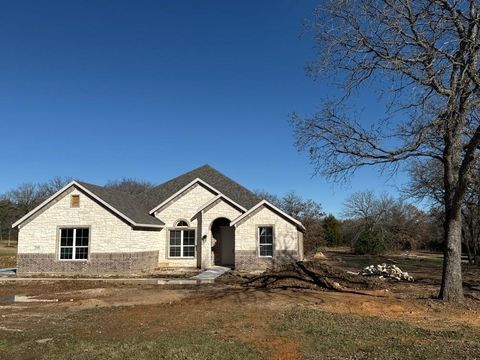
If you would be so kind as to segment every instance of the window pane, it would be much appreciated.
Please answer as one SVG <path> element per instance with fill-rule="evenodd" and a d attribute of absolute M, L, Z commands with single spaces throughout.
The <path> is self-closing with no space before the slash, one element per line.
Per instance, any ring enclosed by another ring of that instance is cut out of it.
<path fill-rule="evenodd" d="M 181 247 L 170 247 L 169 256 L 172 257 L 180 257 L 181 255 Z"/>
<path fill-rule="evenodd" d="M 88 259 L 88 247 L 79 247 L 81 248 L 76 248 L 75 257 L 77 259 Z"/>
<path fill-rule="evenodd" d="M 61 229 L 61 246 L 73 246 L 73 228 L 69 228 L 67 229 Z"/>
<path fill-rule="evenodd" d="M 273 234 L 273 227 L 269 226 L 270 227 L 259 227 L 259 232 L 261 236 L 272 236 Z"/>
<path fill-rule="evenodd" d="M 261 236 L 260 239 L 260 244 L 272 244 L 273 242 L 273 237 L 271 236 Z"/>
<path fill-rule="evenodd" d="M 193 246 L 184 246 L 183 251 L 183 256 L 186 257 L 194 257 L 195 255 L 195 247 Z"/>
<path fill-rule="evenodd" d="M 186 245 L 195 245 L 195 231 L 193 230 L 184 230 L 183 233 L 184 233 L 183 244 Z"/>
<path fill-rule="evenodd" d="M 170 245 L 175 245 L 180 246 L 181 244 L 181 231 L 177 230 L 172 230 L 174 231 L 170 231 Z"/>
<path fill-rule="evenodd" d="M 273 256 L 273 245 L 260 245 L 260 256 Z"/>
<path fill-rule="evenodd" d="M 176 226 L 181 227 L 186 227 L 188 226 L 187 222 L 183 221 L 179 221 Z"/>
<path fill-rule="evenodd" d="M 87 228 L 80 228 L 76 230 L 76 239 L 75 244 L 76 242 L 76 246 L 88 246 L 89 234 L 89 229 Z"/>
<path fill-rule="evenodd" d="M 60 259 L 72 259 L 72 255 L 73 253 L 72 248 L 61 248 L 60 251 Z"/>
<path fill-rule="evenodd" d="M 259 230 L 259 235 L 260 233 L 259 239 L 259 243 L 262 244 L 273 244 L 273 228 L 271 227 L 260 227 Z"/>

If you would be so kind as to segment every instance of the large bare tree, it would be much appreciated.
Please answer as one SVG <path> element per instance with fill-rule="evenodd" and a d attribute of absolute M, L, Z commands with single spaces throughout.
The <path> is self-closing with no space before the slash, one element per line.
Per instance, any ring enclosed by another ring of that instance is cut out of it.
<path fill-rule="evenodd" d="M 474 175 L 466 191 L 465 197 L 461 208 L 463 225 L 462 232 L 463 245 L 468 257 L 469 263 L 480 265 L 480 176 L 480 171 L 478 162 L 474 168 Z M 428 201 L 435 208 L 443 207 L 444 198 L 443 181 L 443 169 L 440 163 L 432 161 L 426 162 L 413 162 L 409 168 L 409 172 L 411 179 L 410 183 L 403 190 L 406 196 Z"/>
<path fill-rule="evenodd" d="M 318 50 L 318 59 L 309 67 L 313 73 L 327 76 L 342 89 L 339 99 L 325 100 L 323 109 L 311 118 L 303 118 L 293 113 L 296 141 L 299 150 L 308 150 L 314 169 L 325 176 L 342 177 L 349 175 L 362 166 L 376 165 L 397 167 L 402 161 L 430 158 L 441 163 L 444 169 L 443 184 L 445 215 L 445 252 L 442 282 L 439 297 L 446 301 L 458 302 L 463 300 L 461 260 L 462 205 L 472 174 L 472 166 L 478 156 L 480 141 L 479 107 L 480 103 L 480 78 L 478 60 L 480 45 L 479 22 L 479 0 L 324 0 L 317 8 L 311 25 Z M 385 104 L 387 117 L 373 121 L 368 118 L 368 127 L 352 110 L 352 96 L 363 92 L 380 90 L 382 97 L 375 107 Z"/>

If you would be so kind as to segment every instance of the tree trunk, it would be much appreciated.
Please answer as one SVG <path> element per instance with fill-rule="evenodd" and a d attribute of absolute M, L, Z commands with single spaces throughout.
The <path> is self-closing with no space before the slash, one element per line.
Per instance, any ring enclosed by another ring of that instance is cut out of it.
<path fill-rule="evenodd" d="M 459 206 L 452 208 L 446 210 L 444 255 L 443 272 L 441 288 L 439 298 L 448 302 L 461 302 L 464 300 L 462 276 L 461 259 L 462 220 L 461 212 Z"/>

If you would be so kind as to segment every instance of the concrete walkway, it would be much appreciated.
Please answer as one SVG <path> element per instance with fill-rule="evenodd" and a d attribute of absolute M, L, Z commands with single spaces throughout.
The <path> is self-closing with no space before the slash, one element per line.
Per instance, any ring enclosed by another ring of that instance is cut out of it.
<path fill-rule="evenodd" d="M 217 278 L 222 275 L 231 270 L 231 269 L 227 267 L 217 266 L 212 266 L 214 267 L 210 268 L 203 272 L 199 274 L 192 277 L 191 278 L 191 279 L 204 281 L 205 280 L 211 280 L 212 282 Z"/>
<path fill-rule="evenodd" d="M 190 278 L 153 278 L 149 277 L 145 278 L 137 278 L 133 277 L 129 278 L 117 278 L 113 277 L 105 278 L 83 278 L 61 277 L 15 277 L 15 269 L 0 269 L 0 282 L 7 281 L 93 281 L 118 282 L 136 284 L 176 285 L 192 285 L 209 284 L 214 283 L 215 279 L 231 270 L 230 268 L 218 266 L 215 266 L 201 273 Z"/>

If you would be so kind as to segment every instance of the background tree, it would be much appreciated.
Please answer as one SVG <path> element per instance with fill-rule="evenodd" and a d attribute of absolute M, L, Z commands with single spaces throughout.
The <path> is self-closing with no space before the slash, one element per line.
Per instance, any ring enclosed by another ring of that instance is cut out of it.
<path fill-rule="evenodd" d="M 25 183 L 12 190 L 8 192 L 5 196 L 10 202 L 14 204 L 17 209 L 20 216 L 22 216 L 26 214 L 37 206 L 43 201 L 45 200 L 45 195 L 38 184 L 32 183 Z"/>
<path fill-rule="evenodd" d="M 342 222 L 337 219 L 332 215 L 330 214 L 323 219 L 323 227 L 324 237 L 325 241 L 328 246 L 338 246 L 343 244 L 343 239 Z"/>
<path fill-rule="evenodd" d="M 479 107 L 480 103 L 480 76 L 478 63 L 480 21 L 477 0 L 326 0 L 317 7 L 311 26 L 318 51 L 318 59 L 309 67 L 313 74 L 328 75 L 341 84 L 342 96 L 338 102 L 325 101 L 323 110 L 311 118 L 305 119 L 293 114 L 296 142 L 299 150 L 307 150 L 316 171 L 330 177 L 346 177 L 360 167 L 370 165 L 397 166 L 400 161 L 429 158 L 439 162 L 444 170 L 443 182 L 445 225 L 444 267 L 439 297 L 447 301 L 463 301 L 461 258 L 462 220 L 461 207 L 472 176 L 472 166 L 478 156 L 480 137 Z M 348 109 L 348 98 L 358 90 L 364 90 L 369 85 L 368 91 L 380 90 L 387 101 L 386 115 L 396 115 L 367 127 L 360 125 Z"/>
<path fill-rule="evenodd" d="M 144 193 L 155 186 L 153 183 L 147 181 L 130 178 L 123 178 L 119 180 L 112 180 L 106 183 L 104 187 L 115 189 L 126 192 L 130 194 L 137 195 Z"/>
<path fill-rule="evenodd" d="M 38 189 L 39 197 L 45 199 L 46 199 L 54 194 L 58 191 L 60 190 L 73 180 L 72 178 L 68 177 L 63 177 L 57 176 L 46 182 L 38 184 Z"/>
<path fill-rule="evenodd" d="M 255 190 L 254 192 L 260 199 L 264 199 L 271 203 L 272 204 L 280 208 L 284 207 L 283 206 L 282 203 L 282 199 L 278 196 L 267 191 L 263 190 Z"/>
<path fill-rule="evenodd" d="M 432 241 L 432 237 L 439 235 L 433 229 L 438 228 L 438 223 L 413 205 L 386 195 L 377 196 L 371 191 L 353 193 L 345 202 L 343 215 L 347 218 L 345 226 L 346 230 L 346 237 L 356 253 L 365 254 L 378 254 L 390 250 L 407 250 L 424 248 Z"/>
<path fill-rule="evenodd" d="M 12 202 L 7 199 L 0 198 L 0 241 L 4 240 L 5 236 L 8 238 L 8 246 L 10 246 L 11 237 L 12 233 L 12 229 L 11 226 L 16 219 L 18 214 L 18 212 L 15 206 Z"/>
<path fill-rule="evenodd" d="M 463 247 L 467 255 L 470 264 L 480 264 L 480 179 L 478 175 L 473 177 L 466 191 L 465 197 L 461 207 L 462 221 L 462 237 Z M 417 162 L 414 162 L 409 169 L 411 180 L 409 184 L 403 191 L 408 196 L 427 201 L 434 208 L 439 208 L 444 207 L 444 193 L 442 185 L 443 173 L 443 168 L 436 162 L 431 161 L 426 164 Z M 477 164 L 474 168 L 474 173 L 479 174 L 480 170 Z"/>

